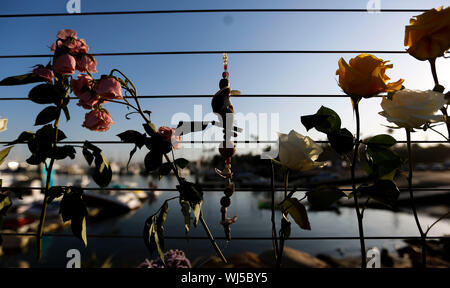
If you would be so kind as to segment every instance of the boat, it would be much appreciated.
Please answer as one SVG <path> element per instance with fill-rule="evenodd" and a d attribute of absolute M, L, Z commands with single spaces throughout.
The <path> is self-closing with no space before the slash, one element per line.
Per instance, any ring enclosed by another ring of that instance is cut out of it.
<path fill-rule="evenodd" d="M 147 194 L 151 199 L 157 199 L 160 195 L 161 197 L 162 191 L 156 189 L 159 187 L 152 181 L 150 181 L 149 184 L 149 189 L 150 189 Z"/>
<path fill-rule="evenodd" d="M 88 207 L 98 207 L 110 212 L 117 213 L 124 213 L 140 208 L 143 204 L 138 195 L 141 193 L 131 190 L 132 191 L 122 190 L 86 190 L 83 194 L 83 198 L 85 202 Z M 117 184 L 112 186 L 114 188 L 125 188 L 121 185 Z"/>

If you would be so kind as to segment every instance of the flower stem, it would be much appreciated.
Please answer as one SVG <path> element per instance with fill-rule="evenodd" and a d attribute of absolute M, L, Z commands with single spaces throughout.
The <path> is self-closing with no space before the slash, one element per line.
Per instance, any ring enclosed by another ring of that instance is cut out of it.
<path fill-rule="evenodd" d="M 436 86 L 439 85 L 440 85 L 439 82 L 437 74 L 436 65 L 436 58 L 432 59 L 429 60 L 434 82 Z M 446 125 L 447 127 L 447 131 L 450 139 L 450 121 L 448 117 L 447 108 L 444 106 L 440 108 L 440 109 L 445 118 Z"/>
<path fill-rule="evenodd" d="M 270 158 L 271 167 L 272 171 L 271 176 L 271 187 L 272 191 L 271 196 L 271 212 L 272 232 L 272 236 L 274 255 L 275 261 L 277 262 L 279 257 L 278 256 L 278 244 L 276 228 L 276 224 L 275 203 L 275 182 L 274 184 L 275 179 L 275 175 L 274 166 L 272 161 Z"/>
<path fill-rule="evenodd" d="M 352 188 L 355 207 L 358 223 L 359 236 L 360 240 L 361 254 L 361 268 L 366 268 L 366 251 L 365 246 L 364 233 L 362 220 L 362 215 L 360 211 L 357 193 L 356 190 L 356 181 L 355 176 L 356 160 L 357 160 L 360 141 L 360 124 L 359 105 L 359 101 L 354 101 L 352 100 L 354 104 L 354 108 L 356 120 L 356 138 L 353 157 L 352 162 L 351 170 Z"/>
<path fill-rule="evenodd" d="M 422 264 L 423 268 L 426 268 L 426 234 L 424 233 L 420 224 L 417 212 L 414 201 L 414 198 L 412 185 L 413 169 L 412 159 L 411 138 L 411 133 L 409 129 L 405 129 L 406 131 L 407 138 L 408 160 L 409 165 L 408 186 L 410 197 L 411 205 L 415 221 L 419 231 L 421 237 L 422 247 Z"/>
<path fill-rule="evenodd" d="M 211 244 L 215 250 L 217 255 L 218 255 L 225 264 L 227 264 L 227 261 L 222 252 L 218 246 L 203 216 L 203 212 L 201 210 L 200 214 L 199 219 L 208 237 Z M 170 163 L 172 171 L 173 171 L 180 185 L 181 185 L 183 180 L 181 178 L 178 173 L 178 170 L 176 166 L 170 159 L 167 154 L 163 154 L 167 162 Z"/>
<path fill-rule="evenodd" d="M 38 227 L 36 236 L 37 240 L 37 260 L 40 260 L 42 255 L 42 240 L 44 229 L 46 214 L 47 209 L 48 205 L 48 201 L 49 197 L 48 192 L 50 188 L 51 175 L 55 159 L 51 158 L 49 165 L 46 169 L 47 174 L 46 177 L 46 184 L 44 198 L 41 211 L 40 219 Z M 61 112 L 61 108 L 59 108 L 59 113 L 54 125 L 55 129 L 55 137 L 53 145 L 53 148 L 55 148 L 57 143 L 58 135 L 58 129 L 60 118 Z"/>
<path fill-rule="evenodd" d="M 280 244 L 276 267 L 276 268 L 280 268 L 281 266 L 282 259 L 284 247 L 285 240 L 282 232 L 280 235 Z M 289 170 L 286 170 L 284 173 L 284 191 L 285 199 L 287 198 L 288 192 L 288 180 Z M 288 214 L 283 213 L 283 216 L 285 216 Z"/>

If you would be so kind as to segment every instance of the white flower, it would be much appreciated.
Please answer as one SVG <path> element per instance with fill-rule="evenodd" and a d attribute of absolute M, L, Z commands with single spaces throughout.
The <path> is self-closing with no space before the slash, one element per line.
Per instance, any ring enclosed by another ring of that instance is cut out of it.
<path fill-rule="evenodd" d="M 0 119 L 0 132 L 2 132 L 6 130 L 7 130 L 7 125 L 8 119 L 4 118 L 6 119 Z"/>
<path fill-rule="evenodd" d="M 321 147 L 314 142 L 310 137 L 301 135 L 292 129 L 287 136 L 287 134 L 279 133 L 279 155 L 280 161 L 282 165 L 293 170 L 305 171 L 313 169 L 317 167 L 324 167 L 326 162 L 315 162 L 323 151 Z"/>
<path fill-rule="evenodd" d="M 411 129 L 418 128 L 427 122 L 437 122 L 445 120 L 442 115 L 433 115 L 447 102 L 443 93 L 428 90 L 424 91 L 404 89 L 397 92 L 393 95 L 391 100 L 384 96 L 381 105 L 384 111 L 380 112 L 379 114 L 385 117 L 390 122 L 397 124 L 397 126 Z"/>

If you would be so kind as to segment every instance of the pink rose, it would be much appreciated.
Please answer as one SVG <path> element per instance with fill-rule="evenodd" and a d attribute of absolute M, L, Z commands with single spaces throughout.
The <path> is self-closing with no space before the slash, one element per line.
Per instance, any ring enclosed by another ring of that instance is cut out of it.
<path fill-rule="evenodd" d="M 79 76 L 78 74 L 78 79 L 71 79 L 70 84 L 71 88 L 75 95 L 79 97 L 82 93 L 88 91 L 92 89 L 94 84 L 92 77 L 86 74 L 80 74 Z"/>
<path fill-rule="evenodd" d="M 175 133 L 176 129 L 164 126 L 162 126 L 158 129 L 157 134 L 159 134 L 161 136 L 164 141 L 171 142 L 172 144 L 172 146 L 175 150 L 181 148 L 181 142 L 180 144 L 181 138 L 181 136 L 176 136 Z"/>
<path fill-rule="evenodd" d="M 72 53 L 79 54 L 87 54 L 89 50 L 89 48 L 84 39 L 79 39 L 81 40 L 73 40 L 73 46 L 74 47 L 70 48 Z"/>
<path fill-rule="evenodd" d="M 84 73 L 89 71 L 91 73 L 96 73 L 97 71 L 96 67 L 97 63 L 95 59 L 91 56 L 89 56 L 85 54 L 78 58 L 77 57 L 76 64 L 76 69 L 81 72 Z"/>
<path fill-rule="evenodd" d="M 45 80 L 50 83 L 52 83 L 54 76 L 53 71 L 49 69 L 45 68 L 41 66 L 34 68 L 32 72 Z"/>
<path fill-rule="evenodd" d="M 57 34 L 57 38 L 60 39 L 64 40 L 70 37 L 76 39 L 77 39 L 77 32 L 71 29 L 61 29 Z"/>
<path fill-rule="evenodd" d="M 85 115 L 85 120 L 82 126 L 93 131 L 106 131 L 110 128 L 111 124 L 115 124 L 114 123 L 109 113 L 104 110 L 94 110 L 92 111 L 91 111 Z"/>
<path fill-rule="evenodd" d="M 52 43 L 51 48 L 50 46 L 50 50 L 54 53 L 55 53 L 56 49 L 57 48 L 56 43 Z M 58 42 L 58 47 L 61 47 L 62 43 L 61 45 L 61 42 Z"/>
<path fill-rule="evenodd" d="M 78 40 L 69 38 L 64 41 L 62 45 L 68 48 L 72 54 L 87 54 L 89 49 L 84 40 L 85 39 Z M 61 44 L 57 44 L 60 46 L 61 46 Z"/>
<path fill-rule="evenodd" d="M 102 98 L 107 100 L 118 99 L 123 99 L 122 94 L 122 88 L 120 82 L 113 78 L 102 78 L 97 84 L 95 88 L 96 93 Z"/>
<path fill-rule="evenodd" d="M 82 107 L 85 109 L 92 110 L 94 107 L 99 101 L 99 97 L 92 91 L 88 91 L 90 90 L 86 91 L 77 96 L 79 99 L 79 103 L 78 101 L 77 105 Z"/>
<path fill-rule="evenodd" d="M 52 43 L 50 47 L 50 49 L 54 54 L 57 48 L 66 47 L 69 49 L 70 53 L 77 54 L 87 54 L 89 50 L 89 46 L 86 43 L 84 39 L 80 39 L 80 40 L 70 38 L 63 41 L 57 41 L 57 45 L 56 43 Z"/>
<path fill-rule="evenodd" d="M 72 56 L 67 54 L 63 54 L 56 59 L 54 66 L 54 71 L 61 74 L 72 74 L 75 72 L 76 62 L 75 58 Z"/>

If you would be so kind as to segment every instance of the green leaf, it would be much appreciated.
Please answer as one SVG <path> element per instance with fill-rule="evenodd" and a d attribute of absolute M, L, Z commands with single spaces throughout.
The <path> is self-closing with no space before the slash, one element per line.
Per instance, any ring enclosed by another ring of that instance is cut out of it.
<path fill-rule="evenodd" d="M 314 128 L 319 131 L 325 133 L 331 133 L 340 129 L 341 125 L 341 120 L 339 116 L 336 112 L 331 109 L 322 105 L 315 115 L 302 116 L 301 121 L 307 130 Z"/>
<path fill-rule="evenodd" d="M 36 135 L 35 135 L 39 142 L 40 141 L 46 141 L 50 143 L 54 140 L 56 134 L 56 130 L 51 124 L 47 124 L 36 131 Z M 67 138 L 64 132 L 63 131 L 58 129 L 57 142 L 61 141 Z"/>
<path fill-rule="evenodd" d="M 161 178 L 164 176 L 165 176 L 169 175 L 172 169 L 172 165 L 170 163 L 166 162 L 162 164 L 159 169 L 159 174 Z"/>
<path fill-rule="evenodd" d="M 56 106 L 49 106 L 44 109 L 37 115 L 36 120 L 34 125 L 36 126 L 39 125 L 43 125 L 53 121 L 57 119 L 59 115 L 60 111 Z"/>
<path fill-rule="evenodd" d="M 145 227 L 144 225 L 143 235 L 144 243 L 151 254 L 155 250 L 156 246 L 156 244 L 154 240 L 155 228 L 155 222 L 154 218 L 157 216 L 151 215 L 145 222 Z"/>
<path fill-rule="evenodd" d="M 55 87 L 56 86 L 54 86 L 50 84 L 40 84 L 31 89 L 28 95 L 29 99 L 34 102 L 38 104 L 48 104 L 57 103 L 57 99 L 59 99 L 59 93 Z"/>
<path fill-rule="evenodd" d="M 177 165 L 179 168 L 184 169 L 189 163 L 189 161 L 187 159 L 183 158 L 179 158 L 174 161 L 175 165 Z"/>
<path fill-rule="evenodd" d="M 70 145 L 65 145 L 60 147 L 58 146 L 53 148 L 49 156 L 53 159 L 60 160 L 64 159 L 68 157 L 73 160 L 75 157 L 76 151 L 74 147 Z"/>
<path fill-rule="evenodd" d="M 190 225 L 190 217 L 191 209 L 190 205 L 188 201 L 182 200 L 180 199 L 181 210 L 183 215 L 184 215 L 185 231 L 187 233 L 189 233 Z"/>
<path fill-rule="evenodd" d="M 164 260 L 165 243 L 164 238 L 164 225 L 166 221 L 169 209 L 168 203 L 169 202 L 165 201 L 156 220 L 156 234 L 155 241 L 157 245 L 158 252 L 160 256 L 161 259 Z"/>
<path fill-rule="evenodd" d="M 12 145 L 23 142 L 27 142 L 28 141 L 34 137 L 35 137 L 35 133 L 34 133 L 30 131 L 25 131 L 21 133 L 17 139 L 12 142 L 11 142 L 6 145 Z"/>
<path fill-rule="evenodd" d="M 61 107 L 63 108 L 62 109 L 66 118 L 66 121 L 69 121 L 70 119 L 70 113 L 66 105 L 65 105 Z"/>
<path fill-rule="evenodd" d="M 151 136 L 155 134 L 156 134 L 157 130 L 155 125 L 151 122 L 149 122 L 144 124 L 143 125 L 144 129 L 147 133 L 147 134 Z"/>
<path fill-rule="evenodd" d="M 368 145 L 367 152 L 371 158 L 373 162 L 372 169 L 376 175 L 374 175 L 378 178 L 388 174 L 392 173 L 392 171 L 397 169 L 401 166 L 403 162 L 401 157 L 396 153 L 388 149 L 382 148 L 383 149 L 374 148 Z"/>
<path fill-rule="evenodd" d="M 313 209 L 321 210 L 329 208 L 330 206 L 342 197 L 347 195 L 342 192 L 339 188 L 331 186 L 319 186 L 313 191 L 309 191 L 306 193 L 308 202 L 312 205 Z"/>
<path fill-rule="evenodd" d="M 0 215 L 2 215 L 6 216 L 6 214 L 7 210 L 11 207 L 12 203 L 11 199 L 9 196 L 9 195 L 4 194 L 0 194 Z"/>
<path fill-rule="evenodd" d="M 389 135 L 385 134 L 381 134 L 370 138 L 367 142 L 367 146 L 375 148 L 388 148 L 396 144 L 397 143 L 396 139 Z"/>
<path fill-rule="evenodd" d="M 60 212 L 64 222 L 71 220 L 71 228 L 74 235 L 75 236 L 83 241 L 84 245 L 87 246 L 86 223 L 86 219 L 88 215 L 87 209 L 82 197 L 83 189 L 72 187 L 68 190 L 67 190 L 60 204 Z"/>
<path fill-rule="evenodd" d="M 46 81 L 46 80 L 33 73 L 30 73 L 26 74 L 15 76 L 8 77 L 0 81 L 0 86 L 6 86 L 21 85 L 33 83 Z"/>
<path fill-rule="evenodd" d="M 2 164 L 8 155 L 10 151 L 12 148 L 13 147 L 9 147 L 7 148 L 6 148 L 0 151 L 0 165 Z"/>
<path fill-rule="evenodd" d="M 342 128 L 334 132 L 327 134 L 328 139 L 330 142 L 331 147 L 338 153 L 340 154 L 344 154 L 348 153 L 352 151 L 354 146 L 354 138 L 352 133 L 346 129 Z"/>
<path fill-rule="evenodd" d="M 95 160 L 95 166 L 96 166 L 94 171 L 93 178 L 97 185 L 98 185 L 102 188 L 108 186 L 111 181 L 112 177 L 112 171 L 109 162 L 105 156 L 100 152 L 101 153 L 96 153 L 94 154 Z"/>
<path fill-rule="evenodd" d="M 299 226 L 301 228 L 307 230 L 311 230 L 311 229 L 307 214 L 306 209 L 304 206 L 298 199 L 294 198 L 287 198 L 279 204 L 280 207 L 284 213 L 288 213 L 294 220 Z"/>
<path fill-rule="evenodd" d="M 146 139 L 146 135 L 144 134 L 139 133 L 138 131 L 132 130 L 128 130 L 126 131 L 121 133 L 117 135 L 122 141 L 122 142 L 129 143 L 135 143 L 138 148 L 142 148 L 142 147 L 145 143 Z"/>
<path fill-rule="evenodd" d="M 35 154 L 33 153 L 30 157 L 26 159 L 26 162 L 31 165 L 40 165 L 40 164 L 45 162 L 46 158 L 46 156 Z"/>
<path fill-rule="evenodd" d="M 362 186 L 358 187 L 357 191 L 360 195 L 367 196 L 384 205 L 391 208 L 395 208 L 397 199 L 398 199 L 400 192 L 396 185 L 393 181 L 385 180 L 378 180 L 374 185 L 366 186 Z"/>
<path fill-rule="evenodd" d="M 196 203 L 198 203 L 203 200 L 203 192 L 201 186 L 187 181 L 183 181 L 181 184 L 176 186 L 177 189 L 180 193 L 180 198 L 181 200 L 185 200 L 189 202 L 193 205 Z"/>
<path fill-rule="evenodd" d="M 164 253 L 164 251 L 161 246 L 161 240 L 158 233 L 157 232 L 153 232 L 154 241 L 156 244 L 159 256 L 160 256 L 162 262 L 165 264 Z"/>
<path fill-rule="evenodd" d="M 47 203 L 51 203 L 54 199 L 58 198 L 64 195 L 64 194 L 67 190 L 67 188 L 66 187 L 58 186 L 53 186 L 51 187 L 50 187 L 47 193 L 48 193 L 48 196 Z"/>
<path fill-rule="evenodd" d="M 133 156 L 137 150 L 138 147 L 135 145 L 133 149 L 131 150 L 129 154 L 129 158 L 127 162 L 127 170 L 128 168 L 130 163 Z"/>
<path fill-rule="evenodd" d="M 83 155 L 89 166 L 91 165 L 94 159 L 94 157 L 92 153 L 84 146 L 82 151 Z"/>
<path fill-rule="evenodd" d="M 99 154 L 102 150 L 88 141 L 85 141 L 83 145 L 84 148 L 85 146 L 85 148 L 90 150 L 95 154 Z"/>
<path fill-rule="evenodd" d="M 156 151 L 151 151 L 145 156 L 144 160 L 144 164 L 147 171 L 149 172 L 157 170 L 162 164 L 162 159 L 163 155 L 160 152 Z"/>
<path fill-rule="evenodd" d="M 289 219 L 283 214 L 282 213 L 281 225 L 280 232 L 279 230 L 280 237 L 284 238 L 282 239 L 287 239 L 290 237 L 291 231 L 291 223 Z"/>
<path fill-rule="evenodd" d="M 198 202 L 200 203 L 195 203 L 194 208 L 194 227 L 197 227 L 199 221 L 201 210 L 202 205 L 202 201 Z"/>

